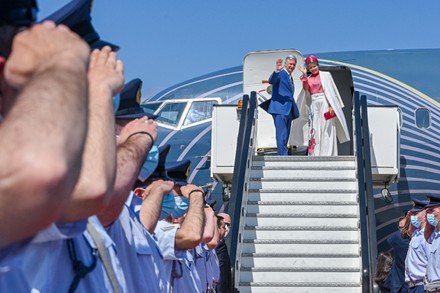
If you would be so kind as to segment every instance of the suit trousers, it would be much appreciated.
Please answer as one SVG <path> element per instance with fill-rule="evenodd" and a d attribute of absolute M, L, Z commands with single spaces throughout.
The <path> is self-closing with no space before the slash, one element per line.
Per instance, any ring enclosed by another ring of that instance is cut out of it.
<path fill-rule="evenodd" d="M 292 113 L 289 113 L 289 115 L 276 114 L 272 114 L 274 121 L 276 133 L 277 154 L 280 155 L 288 155 L 287 143 L 289 138 L 291 127 L 292 122 L 293 118 L 292 117 Z"/>

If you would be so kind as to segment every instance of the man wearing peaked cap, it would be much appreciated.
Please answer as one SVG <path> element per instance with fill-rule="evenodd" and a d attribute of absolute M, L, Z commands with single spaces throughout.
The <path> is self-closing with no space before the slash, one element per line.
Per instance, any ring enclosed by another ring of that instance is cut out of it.
<path fill-rule="evenodd" d="M 154 232 L 159 244 L 164 260 L 165 272 L 168 277 L 168 284 L 172 284 L 173 292 L 203 292 L 198 274 L 196 270 L 193 255 L 193 249 L 201 242 L 203 234 L 204 216 L 203 203 L 204 205 L 204 193 L 201 188 L 186 182 L 189 166 L 189 159 L 182 162 L 174 162 L 166 164 L 166 156 L 171 148 L 168 144 L 160 148 L 159 153 L 163 154 L 159 161 L 157 168 L 149 178 L 151 180 L 160 178 L 173 180 L 174 186 L 172 191 L 175 199 L 175 204 L 174 209 L 169 216 L 157 222 Z M 145 227 L 148 229 L 150 216 L 143 212 L 147 205 L 142 204 L 140 218 Z"/>
<path fill-rule="evenodd" d="M 143 223 L 139 219 L 136 208 L 144 205 L 150 211 L 154 209 L 155 213 L 149 213 L 148 220 L 155 225 L 160 213 L 162 198 L 170 192 L 173 185 L 162 181 L 156 181 L 148 187 L 148 197 L 142 198 L 135 196 L 131 190 L 136 181 L 144 182 L 156 168 L 159 159 L 158 150 L 154 151 L 154 143 L 157 137 L 157 125 L 147 118 L 130 120 L 116 117 L 116 133 L 119 137 L 117 141 L 117 174 L 111 202 L 98 216 L 118 249 L 121 265 L 126 276 L 127 292 L 169 292 L 168 278 L 164 273 L 163 262 L 159 247 L 151 235 L 154 230 L 144 228 Z M 135 99 L 136 91 L 127 91 L 131 93 L 129 98 Z"/>
<path fill-rule="evenodd" d="M 405 263 L 405 281 L 409 288 L 410 292 L 424 292 L 424 285 L 423 280 L 425 275 L 428 262 L 429 252 L 429 245 L 426 241 L 424 235 L 425 225 L 426 227 L 425 212 L 424 208 L 429 203 L 415 198 L 412 201 L 413 207 L 408 213 L 411 225 L 411 239 Z"/>
<path fill-rule="evenodd" d="M 43 20 L 51 20 L 58 24 L 63 24 L 67 26 L 76 33 L 88 43 L 92 49 L 101 48 L 105 46 L 110 46 L 112 49 L 112 51 L 119 51 L 119 46 L 113 44 L 105 41 L 101 40 L 99 34 L 95 30 L 91 22 L 91 18 L 92 0 L 73 0 Z"/>
<path fill-rule="evenodd" d="M 426 214 L 426 219 L 428 223 L 425 229 L 425 238 L 427 242 L 431 244 L 427 267 L 426 276 L 425 290 L 428 292 L 440 292 L 440 235 L 439 231 L 440 211 L 440 195 L 433 194 L 429 194 L 428 196 L 429 204 L 425 206 Z"/>
<path fill-rule="evenodd" d="M 152 114 L 146 113 L 140 105 L 141 98 L 142 80 L 138 78 L 136 78 L 125 84 L 119 96 L 118 110 L 116 111 L 115 115 L 117 119 L 131 119 L 140 118 L 147 115 L 149 119 L 154 119 L 158 116 Z"/>
<path fill-rule="evenodd" d="M 0 186 L 0 218 L 5 225 L 0 225 L 0 249 L 19 241 L 30 238 L 56 220 L 65 209 L 80 173 L 85 138 L 87 125 L 87 66 L 90 54 L 87 44 L 67 29 L 62 29 L 51 23 L 33 25 L 29 30 L 22 26 L 31 26 L 35 20 L 37 8 L 36 0 L 0 0 L 0 105 L 0 136 L 3 140 L 0 149 L 0 158 L 3 174 Z M 26 137 L 26 143 L 19 142 Z M 23 111 L 23 109 L 34 109 L 31 111 Z M 52 85 L 47 87 L 41 85 Z"/>

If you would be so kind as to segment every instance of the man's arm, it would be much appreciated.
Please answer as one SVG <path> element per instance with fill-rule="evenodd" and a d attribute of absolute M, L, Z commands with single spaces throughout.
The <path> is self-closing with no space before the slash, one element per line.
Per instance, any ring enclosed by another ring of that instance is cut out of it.
<path fill-rule="evenodd" d="M 214 214 L 215 227 L 214 228 L 214 235 L 211 240 L 207 243 L 208 249 L 211 250 L 216 248 L 219 242 L 219 230 L 217 226 L 217 218 Z"/>
<path fill-rule="evenodd" d="M 172 191 L 174 183 L 170 181 L 157 180 L 159 181 L 155 181 L 148 186 L 144 192 L 143 196 L 143 200 L 139 216 L 142 223 L 144 227 L 148 230 L 150 234 L 153 234 L 156 227 L 157 222 L 159 218 L 162 206 L 163 197 Z"/>
<path fill-rule="evenodd" d="M 116 157 L 115 150 L 116 146 L 114 132 L 114 113 L 112 101 L 113 96 L 122 88 L 124 82 L 122 62 L 116 59 L 116 54 L 111 51 L 110 47 L 106 46 L 101 50 L 94 50 L 91 55 L 88 75 L 89 85 L 89 120 L 88 131 L 84 153 L 82 159 L 82 167 L 79 179 L 73 193 L 71 201 L 60 221 L 65 222 L 77 221 L 88 217 L 101 211 L 105 206 L 109 200 L 113 188 L 116 170 Z"/>
<path fill-rule="evenodd" d="M 130 122 L 122 129 L 117 148 L 117 171 L 115 183 L 110 201 L 106 207 L 97 215 L 104 227 L 111 225 L 119 216 L 122 210 L 124 204 L 135 182 L 141 167 L 154 143 L 148 135 L 140 133 L 135 135 L 134 133 L 144 131 L 150 133 L 154 140 L 157 138 L 157 125 L 146 116 Z"/>
<path fill-rule="evenodd" d="M 201 242 L 203 233 L 204 223 L 204 212 L 203 208 L 204 202 L 204 194 L 201 188 L 193 185 L 189 185 L 181 187 L 182 194 L 189 199 L 189 206 L 188 211 L 182 223 L 180 228 L 176 231 L 175 245 L 175 249 L 179 250 L 190 249 L 194 248 Z"/>
<path fill-rule="evenodd" d="M 208 243 L 211 241 L 215 234 L 215 228 L 217 224 L 213 209 L 209 206 L 204 208 L 205 220 L 204 229 L 201 243 Z"/>
<path fill-rule="evenodd" d="M 52 23 L 45 23 L 31 28 L 16 35 L 12 48 L 12 52 L 3 70 L 4 60 L 0 56 L 0 73 L 2 113 L 6 118 L 0 125 L 0 200 L 0 248 L 33 235 L 57 219 L 65 207 L 79 175 L 87 123 L 87 83 L 86 76 L 89 51 L 88 45 L 66 28 L 57 27 Z M 16 92 L 16 95 L 10 95 L 11 92 Z"/>

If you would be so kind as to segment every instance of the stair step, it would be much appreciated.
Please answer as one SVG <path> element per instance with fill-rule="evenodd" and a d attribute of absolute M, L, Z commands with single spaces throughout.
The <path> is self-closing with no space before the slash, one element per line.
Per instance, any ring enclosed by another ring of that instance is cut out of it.
<path fill-rule="evenodd" d="M 337 284 L 329 283 L 321 283 L 315 282 L 311 283 L 295 282 L 297 283 L 289 282 L 240 282 L 239 285 L 240 287 L 239 292 L 242 293 L 361 293 L 362 291 L 360 283 L 351 283 L 341 282 Z"/>
<path fill-rule="evenodd" d="M 339 168 L 343 167 L 348 168 L 356 168 L 356 163 L 355 158 L 351 156 L 349 157 L 311 157 L 273 156 L 266 156 L 263 158 L 258 156 L 254 156 L 252 160 L 252 167 L 288 167 L 293 166 L 297 168 L 302 168 L 306 169 L 312 167 L 318 166 L 326 168 Z"/>
<path fill-rule="evenodd" d="M 295 201 L 276 201 L 273 200 L 269 201 L 248 201 L 248 205 L 270 206 L 275 205 L 275 206 L 279 205 L 288 206 L 342 206 L 357 206 L 358 205 L 356 201 Z"/>
<path fill-rule="evenodd" d="M 298 226 L 303 227 L 303 230 L 320 230 L 322 229 L 329 230 L 342 229 L 338 231 L 345 230 L 357 230 L 359 222 L 357 218 L 349 217 L 339 217 L 339 218 L 331 216 L 326 218 L 324 217 L 318 217 L 302 216 L 299 214 L 287 214 L 271 215 L 267 217 L 263 213 L 263 216 L 259 216 L 255 217 L 248 216 L 245 221 L 246 226 L 271 227 L 282 224 L 282 227 L 288 229 L 298 227 Z M 338 227 L 334 229 L 331 227 Z"/>
<path fill-rule="evenodd" d="M 354 267 L 339 268 L 331 267 L 242 267 L 241 266 L 240 271 L 265 272 L 360 272 L 358 267 Z"/>
<path fill-rule="evenodd" d="M 251 193 L 269 193 L 284 194 L 282 193 L 291 194 L 298 194 L 302 193 L 315 194 L 324 194 L 328 193 L 335 194 L 357 194 L 357 188 L 353 188 L 351 189 L 347 188 L 331 189 L 320 189 L 312 188 L 314 189 L 305 188 L 301 188 L 296 188 L 263 188 L 265 189 L 259 188 L 249 188 L 248 192 Z"/>
<path fill-rule="evenodd" d="M 285 255 L 281 257 L 278 256 L 274 257 L 269 257 L 268 254 L 256 254 L 248 253 L 241 256 L 241 266 L 246 267 L 255 267 L 259 268 L 263 267 L 265 268 L 269 267 L 300 268 L 308 268 L 325 267 L 338 269 L 339 268 L 360 268 L 361 261 L 359 256 L 354 254 L 346 257 L 337 257 L 328 255 L 319 257 L 315 254 L 311 257 L 304 255 L 296 255 L 290 254 L 289 256 Z M 260 257 L 259 255 L 264 255 L 264 257 Z"/>
<path fill-rule="evenodd" d="M 339 240 L 341 239 L 354 240 L 358 241 L 359 237 L 359 231 L 354 229 L 345 231 L 323 230 L 318 230 L 294 229 L 275 230 L 265 229 L 267 230 L 259 229 L 246 229 L 243 233 L 243 239 L 304 239 L 318 239 Z"/>
<path fill-rule="evenodd" d="M 312 273 L 308 272 L 253 272 L 243 271 L 245 272 L 240 272 L 240 282 L 283 282 L 287 280 L 291 282 L 316 282 L 318 279 L 320 282 L 331 283 L 346 282 L 355 283 L 360 281 L 360 272 L 316 272 Z"/>
<path fill-rule="evenodd" d="M 266 244 L 357 244 L 358 242 L 357 240 L 337 239 L 246 239 L 242 241 L 244 242 L 243 243 Z"/>
<path fill-rule="evenodd" d="M 275 181 L 263 180 L 255 181 L 251 181 L 248 183 L 248 187 L 250 190 L 257 189 L 264 189 L 280 191 L 296 189 L 297 190 L 305 190 L 309 189 L 315 191 L 324 192 L 326 191 L 331 192 L 335 192 L 335 190 L 345 190 L 349 191 L 356 190 L 357 186 L 356 180 L 344 181 L 327 181 L 320 179 L 308 181 L 302 180 Z"/>
<path fill-rule="evenodd" d="M 359 248 L 357 244 L 306 244 L 308 245 L 300 244 L 264 244 L 244 243 L 242 247 L 242 254 L 249 253 L 268 254 L 280 252 L 280 251 L 291 252 L 299 255 L 320 254 L 330 255 L 339 253 L 344 254 L 356 255 L 359 251 Z"/>
<path fill-rule="evenodd" d="M 251 203 L 252 202 L 258 201 L 258 203 L 270 202 L 274 201 L 287 202 L 291 202 L 293 201 L 299 203 L 303 202 L 307 202 L 311 205 L 315 203 L 319 204 L 319 202 L 326 202 L 327 205 L 333 202 L 337 203 L 346 201 L 357 205 L 357 195 L 356 191 L 350 192 L 351 191 L 338 192 L 314 193 L 313 191 L 309 192 L 293 191 L 293 190 L 285 192 L 272 192 L 265 190 L 249 190 L 248 199 Z"/>
<path fill-rule="evenodd" d="M 271 214 L 277 214 L 281 215 L 292 214 L 293 217 L 298 217 L 302 216 L 307 217 L 326 217 L 333 218 L 337 217 L 344 218 L 350 217 L 351 218 L 358 218 L 358 207 L 354 205 L 347 206 L 329 205 L 281 205 L 263 205 L 249 204 L 248 202 L 247 208 L 247 212 L 252 214 L 248 216 L 256 216 L 253 214 L 257 213 L 262 217 L 270 217 Z"/>
<path fill-rule="evenodd" d="M 261 170 L 255 169 L 251 170 L 250 176 L 251 180 L 254 178 L 275 178 L 279 177 L 284 178 L 311 178 L 334 179 L 343 178 L 352 179 L 356 178 L 356 174 L 355 170 L 349 169 L 332 170 L 324 169 L 316 169 L 308 170 L 310 169 L 299 168 L 298 170 L 280 169 L 259 169 Z"/>
<path fill-rule="evenodd" d="M 281 156 L 274 155 L 270 156 L 253 156 L 252 160 L 255 161 L 267 161 L 282 162 L 286 161 L 291 162 L 338 162 L 338 161 L 342 162 L 347 161 L 351 162 L 355 162 L 355 156 Z"/>
<path fill-rule="evenodd" d="M 250 178 L 249 181 L 252 182 L 279 182 L 283 184 L 284 184 L 284 182 L 317 182 L 356 182 L 356 178 L 355 177 L 345 178 L 341 178 L 336 176 L 328 177 L 315 177 L 313 176 L 309 177 L 303 176 L 299 176 L 297 177 L 272 177 L 268 178 L 264 177 L 264 178 L 260 177 Z"/>

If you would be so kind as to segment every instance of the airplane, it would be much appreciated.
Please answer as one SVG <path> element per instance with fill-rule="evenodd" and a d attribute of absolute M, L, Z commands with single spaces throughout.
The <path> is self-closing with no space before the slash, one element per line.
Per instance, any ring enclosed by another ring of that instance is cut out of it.
<path fill-rule="evenodd" d="M 438 155 L 440 144 L 438 138 L 440 130 L 440 73 L 434 65 L 440 63 L 440 49 L 413 49 L 409 50 L 389 50 L 313 53 L 320 61 L 320 69 L 347 68 L 352 72 L 353 90 L 367 96 L 368 105 L 397 105 L 401 114 L 400 161 L 400 178 L 398 183 L 386 187 L 390 194 L 383 197 L 381 187 L 374 190 L 378 252 L 389 249 L 386 239 L 388 235 L 397 230 L 397 219 L 410 209 L 412 197 L 424 199 L 427 193 L 440 193 L 440 159 Z M 210 177 L 211 134 L 212 126 L 212 109 L 215 104 L 237 104 L 245 93 L 243 87 L 243 66 L 236 66 L 197 77 L 174 85 L 144 100 L 141 105 L 146 113 L 157 115 L 158 131 L 158 145 L 171 144 L 171 150 L 168 156 L 169 161 L 191 160 L 191 172 L 188 182 L 207 187 L 210 197 L 220 203 L 225 199 L 224 186 Z M 268 86 L 262 83 L 262 89 Z M 272 73 L 268 71 L 267 78 Z"/>

